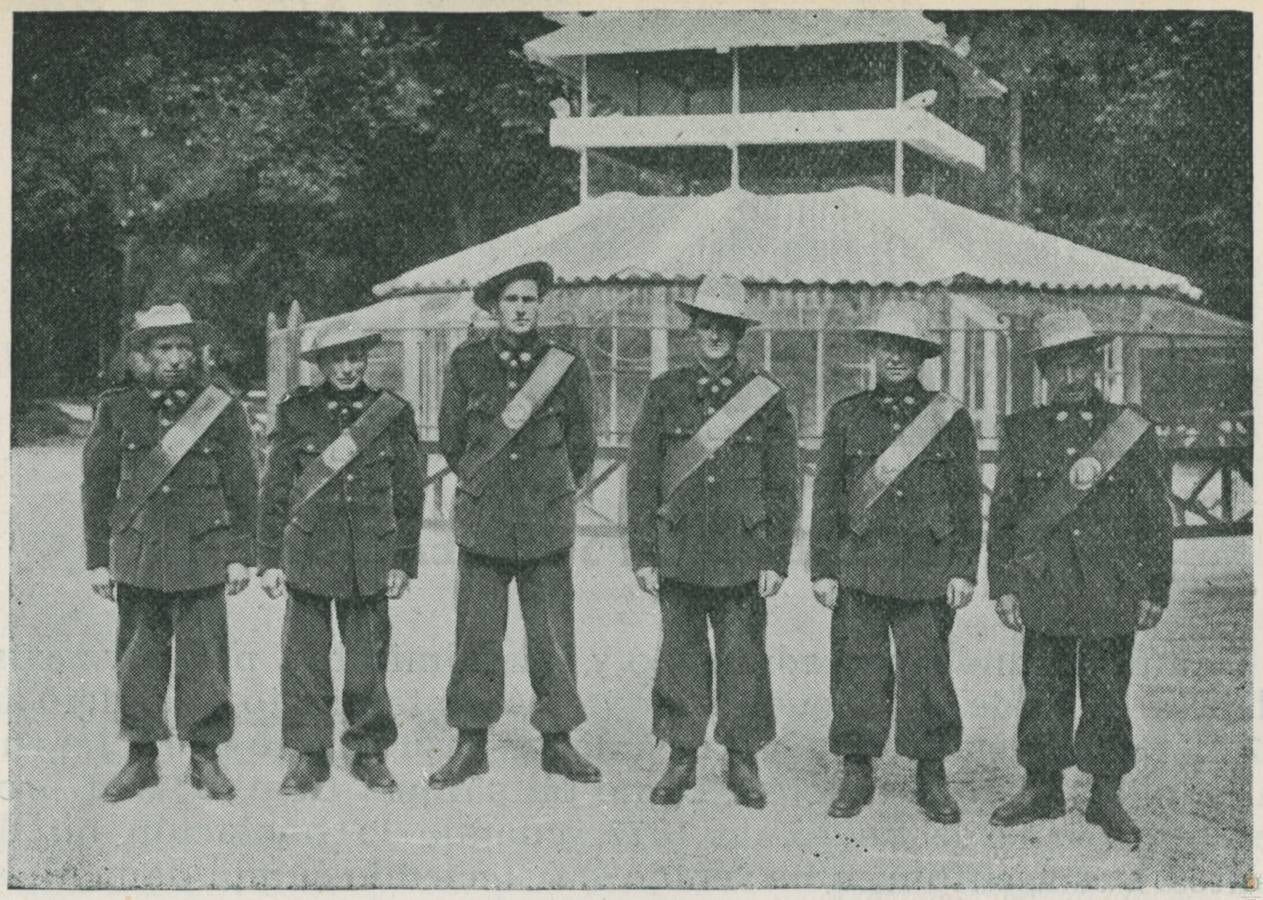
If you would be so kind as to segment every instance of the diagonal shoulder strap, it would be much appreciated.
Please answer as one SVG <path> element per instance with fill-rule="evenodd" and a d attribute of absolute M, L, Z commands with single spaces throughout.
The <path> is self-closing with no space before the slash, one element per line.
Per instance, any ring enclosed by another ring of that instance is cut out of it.
<path fill-rule="evenodd" d="M 382 392 L 355 421 L 327 446 L 319 456 L 309 462 L 296 480 L 295 491 L 297 497 L 292 510 L 296 511 L 309 501 L 340 472 L 356 458 L 360 451 L 378 437 L 406 406 L 404 401 L 392 393 Z"/>
<path fill-rule="evenodd" d="M 1029 516 L 1022 520 L 1018 528 L 1017 544 L 1019 557 L 1038 552 L 1052 530 L 1078 507 L 1107 474 L 1113 470 L 1150 427 L 1150 422 L 1133 409 L 1125 408 L 1102 432 L 1089 450 L 1072 464 L 1065 478 L 1053 485 L 1035 504 Z"/>
<path fill-rule="evenodd" d="M 878 501 L 913 461 L 919 457 L 962 407 L 960 403 L 948 395 L 941 393 L 935 396 L 877 458 L 872 465 L 860 478 L 854 490 L 850 492 L 848 523 L 851 531 L 862 536 L 872 524 L 874 509 Z"/>
<path fill-rule="evenodd" d="M 467 485 L 472 483 L 489 462 L 506 447 L 558 385 L 576 358 L 573 354 L 552 346 L 523 385 L 505 407 L 494 423 L 490 439 L 474 453 L 467 454 L 461 461 L 459 475 Z"/>
<path fill-rule="evenodd" d="M 756 374 L 721 407 L 705 421 L 699 430 L 687 441 L 672 451 L 666 458 L 663 474 L 663 492 L 664 502 L 668 501 L 692 474 L 736 433 L 750 418 L 767 404 L 780 390 L 779 386 L 764 375 Z"/>
<path fill-rule="evenodd" d="M 115 529 L 129 525 L 147 500 L 163 483 L 177 465 L 230 403 L 232 398 L 228 392 L 213 384 L 207 386 L 164 434 L 157 445 L 138 463 L 135 477 L 139 485 L 138 489 L 129 495 L 127 502 L 116 507 L 111 517 Z"/>

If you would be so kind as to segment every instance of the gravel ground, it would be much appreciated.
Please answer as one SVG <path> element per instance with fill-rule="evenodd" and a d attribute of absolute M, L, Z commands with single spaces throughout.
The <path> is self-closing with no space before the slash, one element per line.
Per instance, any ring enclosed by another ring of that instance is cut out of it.
<path fill-rule="evenodd" d="M 964 749 L 947 764 L 965 818 L 957 828 L 929 824 L 912 803 L 912 763 L 890 755 L 879 761 L 877 801 L 858 818 L 840 823 L 824 816 L 839 773 L 826 750 L 828 615 L 811 601 L 801 561 L 770 611 L 769 637 L 780 737 L 759 756 L 771 802 L 761 813 L 736 807 L 722 783 L 722 758 L 712 745 L 703 752 L 698 785 L 677 808 L 652 807 L 646 797 L 667 755 L 650 737 L 649 689 L 659 635 L 656 607 L 634 589 L 621 539 L 582 538 L 575 555 L 580 678 L 590 719 L 574 736 L 606 772 L 599 786 L 578 786 L 538 770 L 538 739 L 526 723 L 530 702 L 519 617 L 513 613 L 507 645 L 510 681 L 506 715 L 490 741 L 492 773 L 453 790 L 433 793 L 423 782 L 451 748 L 442 700 L 452 649 L 455 556 L 447 530 L 425 531 L 422 577 L 393 608 L 395 640 L 389 678 L 402 736 L 388 757 L 402 788 L 389 798 L 363 791 L 339 758 L 332 779 L 315 798 L 282 798 L 276 793 L 286 762 L 279 744 L 279 646 L 283 608 L 254 587 L 229 602 L 238 734 L 220 753 L 239 790 L 235 802 L 214 804 L 187 786 L 184 749 L 174 742 L 161 749 L 162 784 L 119 806 L 97 799 L 125 753 L 117 738 L 112 651 L 115 611 L 88 591 L 82 570 L 76 446 L 21 448 L 13 452 L 10 740 L 10 885 L 52 888 L 225 887 L 968 887 L 1241 885 L 1252 870 L 1250 641 L 1252 579 L 1248 540 L 1188 541 L 1177 547 L 1177 589 L 1172 608 L 1158 630 L 1138 638 L 1131 698 L 1140 761 L 1123 794 L 1146 836 L 1138 850 L 1112 843 L 1082 819 L 1089 781 L 1078 773 L 1067 779 L 1071 812 L 1060 820 L 1004 831 L 987 825 L 989 812 L 1020 783 L 1013 746 L 1020 696 L 1020 639 L 1000 627 L 987 604 L 975 603 L 960 616 L 953 636 L 954 670 L 966 727 Z"/>

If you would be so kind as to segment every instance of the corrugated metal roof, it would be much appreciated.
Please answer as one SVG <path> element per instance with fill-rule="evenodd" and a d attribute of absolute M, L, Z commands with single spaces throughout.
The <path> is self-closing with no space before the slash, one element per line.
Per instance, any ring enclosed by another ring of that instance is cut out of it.
<path fill-rule="evenodd" d="M 533 55 L 555 58 L 567 56 L 764 46 L 794 46 L 864 43 L 919 42 L 943 45 L 947 39 L 945 28 L 913 10 L 644 10 L 600 12 L 571 19 L 560 29 L 526 43 L 526 51 Z"/>
<path fill-rule="evenodd" d="M 733 189 L 706 197 L 648 197 L 624 193 L 609 193 L 542 221 L 420 267 L 374 287 L 374 295 L 383 298 L 471 285 L 514 264 L 537 259 L 549 261 L 561 281 L 692 280 L 712 271 L 726 272 L 753 282 L 776 284 L 806 283 L 925 286 L 974 279 L 987 284 L 1049 289 L 1172 291 L 1195 297 L 1201 293 L 1183 277 L 924 195 L 901 198 L 871 188 L 855 187 L 831 192 L 764 196 Z"/>

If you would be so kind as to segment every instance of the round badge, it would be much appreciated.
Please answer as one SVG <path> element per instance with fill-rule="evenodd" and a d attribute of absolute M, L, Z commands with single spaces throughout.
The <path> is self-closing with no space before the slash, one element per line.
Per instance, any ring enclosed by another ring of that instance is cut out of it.
<path fill-rule="evenodd" d="M 349 433 L 344 432 L 327 447 L 323 455 L 326 465 L 334 469 L 340 469 L 349 463 L 355 456 L 358 451 L 358 447 Z"/>
<path fill-rule="evenodd" d="M 1076 461 L 1072 466 L 1069 472 L 1069 479 L 1072 486 L 1081 491 L 1088 491 L 1096 484 L 1102 473 L 1102 463 L 1094 457 L 1086 456 Z"/>
<path fill-rule="evenodd" d="M 530 417 L 532 411 L 530 403 L 524 398 L 516 397 L 505 407 L 501 417 L 503 424 L 511 430 L 516 430 L 522 427 Z"/>

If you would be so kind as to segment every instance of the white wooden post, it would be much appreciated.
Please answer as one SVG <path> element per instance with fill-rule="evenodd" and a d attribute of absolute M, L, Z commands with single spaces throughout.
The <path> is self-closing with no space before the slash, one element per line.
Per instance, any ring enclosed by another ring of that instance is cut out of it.
<path fill-rule="evenodd" d="M 413 405 L 414 417 L 419 416 L 422 398 L 421 392 L 422 384 L 422 358 L 420 337 L 417 331 L 412 329 L 406 329 L 399 332 L 401 348 L 401 392 L 404 398 Z"/>
<path fill-rule="evenodd" d="M 896 51 L 895 93 L 894 104 L 896 110 L 901 108 L 904 97 L 904 42 L 896 42 Z M 904 141 L 900 138 L 895 141 L 895 196 L 904 197 Z"/>
<path fill-rule="evenodd" d="M 823 303 L 817 307 L 816 325 L 815 364 L 815 401 L 816 429 L 819 434 L 823 432 L 825 416 L 825 347 L 824 316 Z"/>
<path fill-rule="evenodd" d="M 998 331 L 989 328 L 983 332 L 983 368 L 982 391 L 982 410 L 980 426 L 980 449 L 985 451 L 997 449 L 999 431 L 998 400 L 999 366 L 998 343 Z"/>
<path fill-rule="evenodd" d="M 766 371 L 772 372 L 773 344 L 773 337 L 772 332 L 765 327 L 763 333 L 763 366 Z"/>
<path fill-rule="evenodd" d="M 437 425 L 437 412 L 441 395 L 440 374 L 442 362 L 439 358 L 438 343 L 438 333 L 434 330 L 426 330 L 422 337 L 423 391 L 424 400 L 421 408 L 417 410 L 419 423 L 423 436 L 428 437 L 436 435 Z"/>
<path fill-rule="evenodd" d="M 734 47 L 730 49 L 732 78 L 731 91 L 731 110 L 734 117 L 740 114 L 740 97 L 739 54 L 738 48 Z M 730 187 L 735 190 L 739 185 L 739 145 L 735 142 L 730 145 L 731 160 L 730 179 Z"/>
<path fill-rule="evenodd" d="M 669 337 L 668 320 L 669 311 L 667 294 L 668 288 L 664 286 L 650 287 L 650 317 L 651 333 L 650 376 L 655 377 L 665 372 L 668 364 L 668 341 Z"/>
<path fill-rule="evenodd" d="M 966 373 L 965 369 L 967 332 L 965 330 L 966 317 L 957 310 L 954 303 L 949 313 L 948 353 L 949 357 L 949 394 L 962 402 L 966 402 Z"/>
<path fill-rule="evenodd" d="M 580 111 L 580 116 L 584 118 L 589 117 L 589 93 L 588 70 L 588 58 L 586 54 L 581 58 Z M 588 150 L 586 146 L 580 148 L 580 202 L 586 202 L 589 197 L 589 163 Z"/>
<path fill-rule="evenodd" d="M 1143 394 L 1141 359 L 1141 338 L 1137 336 L 1132 336 L 1124 339 L 1123 364 L 1124 394 L 1124 403 L 1138 405 L 1142 404 Z"/>
<path fill-rule="evenodd" d="M 618 408 L 619 404 L 618 381 L 619 333 L 617 304 L 611 311 L 611 340 L 610 363 L 609 408 L 608 424 L 609 438 L 611 442 L 615 439 L 618 429 Z"/>

